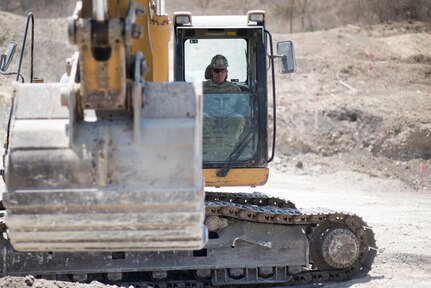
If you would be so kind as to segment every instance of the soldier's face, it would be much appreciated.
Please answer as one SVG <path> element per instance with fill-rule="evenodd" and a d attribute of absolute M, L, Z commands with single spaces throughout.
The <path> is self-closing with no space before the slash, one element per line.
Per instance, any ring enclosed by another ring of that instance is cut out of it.
<path fill-rule="evenodd" d="M 220 83 L 224 82 L 227 77 L 228 70 L 226 69 L 218 69 L 214 68 L 212 72 L 213 78 L 212 78 L 214 82 L 219 83 Z"/>

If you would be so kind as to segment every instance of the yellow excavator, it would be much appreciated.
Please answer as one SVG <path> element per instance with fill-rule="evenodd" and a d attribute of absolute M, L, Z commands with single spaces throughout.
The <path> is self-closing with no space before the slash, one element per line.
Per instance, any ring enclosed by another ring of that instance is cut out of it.
<path fill-rule="evenodd" d="M 69 41 L 78 47 L 78 52 L 67 61 L 67 71 L 59 83 L 36 83 L 31 75 L 29 83 L 14 83 L 13 102 L 5 143 L 3 176 L 6 186 L 3 196 L 4 207 L 0 256 L 0 275 L 33 275 L 37 277 L 85 282 L 96 280 L 109 284 L 151 287 L 271 286 L 290 285 L 344 280 L 368 271 L 376 254 L 374 234 L 362 219 L 355 215 L 327 209 L 299 209 L 289 201 L 268 196 L 262 193 L 228 193 L 207 191 L 208 187 L 259 186 L 266 183 L 275 148 L 275 60 L 279 60 L 281 74 L 296 71 L 293 43 L 289 41 L 277 43 L 277 54 L 273 50 L 272 35 L 265 29 L 266 13 L 260 9 L 238 16 L 195 16 L 188 12 L 176 12 L 170 21 L 164 10 L 164 1 L 136 0 L 79 0 L 68 25 Z M 219 71 L 211 64 L 214 55 L 223 55 L 229 62 L 228 81 L 238 88 L 233 92 L 206 92 L 201 84 Z M 274 129 L 269 133 L 268 77 L 272 78 Z M 15 48 L 13 43 L 2 57 L 1 71 L 5 73 Z M 169 82 L 169 44 L 173 32 L 173 81 Z M 233 129 L 232 117 L 241 117 L 242 129 Z M 22 79 L 19 66 L 16 80 Z M 241 105 L 231 106 L 233 100 Z"/>

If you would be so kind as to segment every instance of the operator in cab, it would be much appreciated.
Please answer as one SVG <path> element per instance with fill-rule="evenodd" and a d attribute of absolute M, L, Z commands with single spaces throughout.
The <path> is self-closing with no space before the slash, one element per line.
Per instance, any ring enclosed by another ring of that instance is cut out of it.
<path fill-rule="evenodd" d="M 211 74 L 211 78 L 203 83 L 204 97 L 203 114 L 204 118 L 203 125 L 203 156 L 205 161 L 224 161 L 234 150 L 246 125 L 246 120 L 245 115 L 249 115 L 249 106 L 240 93 L 241 89 L 234 83 L 227 81 L 228 73 L 228 61 L 225 56 L 218 54 L 213 57 L 210 64 L 207 68 L 209 74 Z"/>
<path fill-rule="evenodd" d="M 228 75 L 228 61 L 225 56 L 218 54 L 213 57 L 210 64 L 208 68 L 210 70 L 211 78 L 203 83 L 203 87 L 204 93 L 221 92 L 239 92 L 240 88 L 235 84 L 231 82 L 227 81 Z"/>

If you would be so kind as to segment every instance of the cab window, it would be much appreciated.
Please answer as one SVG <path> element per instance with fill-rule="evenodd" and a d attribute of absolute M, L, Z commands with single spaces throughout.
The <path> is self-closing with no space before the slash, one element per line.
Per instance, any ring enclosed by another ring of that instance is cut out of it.
<path fill-rule="evenodd" d="M 229 63 L 228 71 L 228 81 L 234 82 L 245 83 L 247 79 L 247 54 L 246 56 L 247 43 L 245 39 L 240 39 L 237 38 L 233 39 L 188 39 L 185 43 L 185 81 L 189 82 L 194 81 L 205 81 L 205 69 L 210 64 L 212 57 L 218 54 L 224 55 L 227 59 Z"/>

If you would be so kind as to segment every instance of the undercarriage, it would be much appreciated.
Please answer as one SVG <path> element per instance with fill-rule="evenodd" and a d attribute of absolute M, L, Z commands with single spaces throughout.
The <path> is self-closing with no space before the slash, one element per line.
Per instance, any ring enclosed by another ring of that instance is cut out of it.
<path fill-rule="evenodd" d="M 60 252 L 16 252 L 6 238 L 1 239 L 1 276 L 19 276 L 32 275 L 39 278 L 81 282 L 90 282 L 94 280 L 108 284 L 139 287 L 200 287 L 245 285 L 256 286 L 272 286 L 343 281 L 369 271 L 376 254 L 376 246 L 373 232 L 362 219 L 355 215 L 321 208 L 311 209 L 297 209 L 293 203 L 277 198 L 273 198 L 261 193 L 223 193 L 207 192 L 205 204 L 206 208 L 205 223 L 209 231 L 209 241 L 203 249 L 194 251 L 132 252 L 127 251 L 66 253 Z M 6 233 L 6 226 L 2 225 L 2 230 Z"/>

